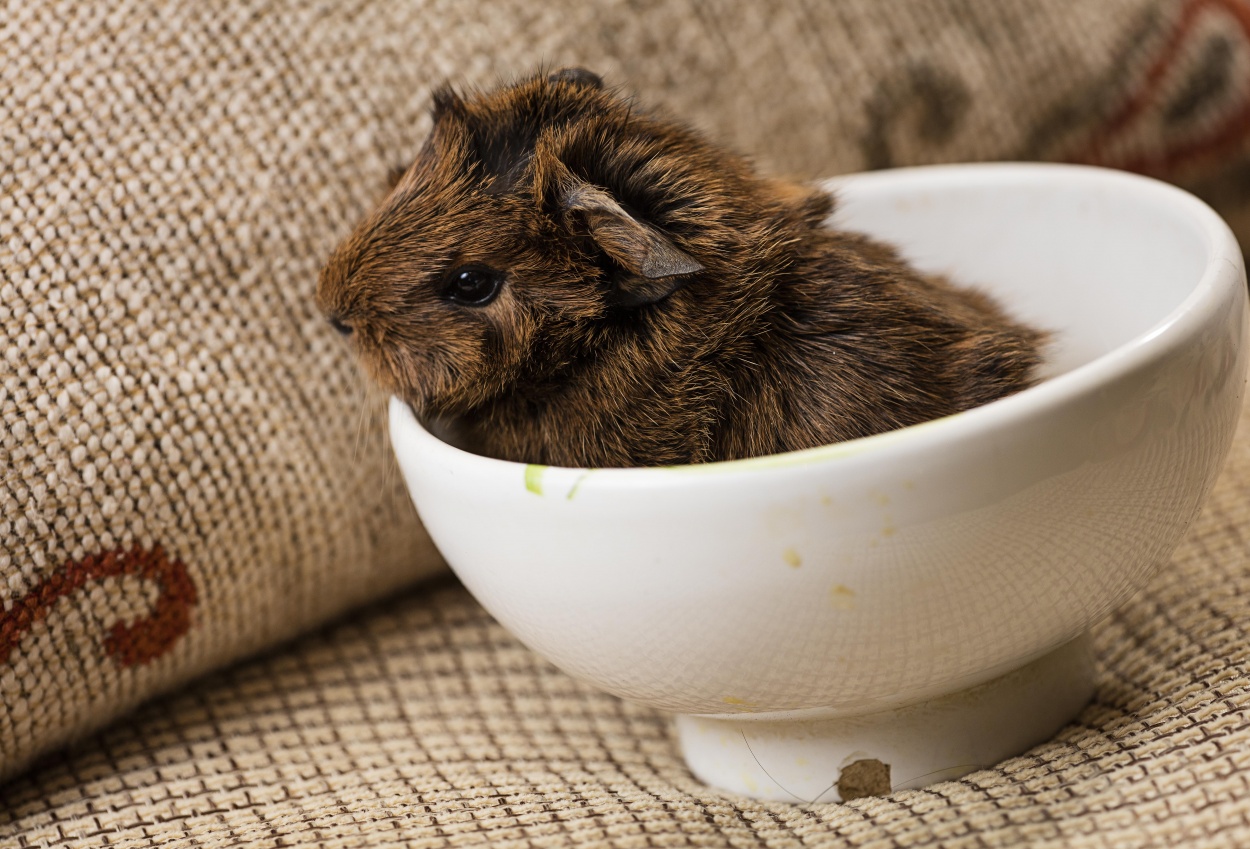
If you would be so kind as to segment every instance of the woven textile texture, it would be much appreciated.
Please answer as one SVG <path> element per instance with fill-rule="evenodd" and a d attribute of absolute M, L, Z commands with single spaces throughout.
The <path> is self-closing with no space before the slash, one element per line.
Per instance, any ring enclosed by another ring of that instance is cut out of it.
<path fill-rule="evenodd" d="M 13 775 L 37 755 L 196 675 L 288 637 L 429 572 L 438 566 L 388 460 L 379 405 L 361 387 L 349 355 L 313 309 L 310 296 L 320 261 L 384 190 L 388 171 L 412 158 L 427 130 L 428 89 L 445 78 L 481 85 L 547 65 L 587 64 L 778 170 L 812 176 L 894 165 L 968 159 L 1057 158 L 1132 168 L 1179 182 L 1209 198 L 1247 240 L 1250 231 L 1250 6 L 1245 0 L 930 0 L 710 5 L 689 0 L 505 0 L 487 5 L 434 0 L 319 2 L 136 0 L 57 4 L 9 0 L 0 19 L 0 611 L 0 775 Z M 477 615 L 455 594 L 378 614 L 380 627 L 435 616 L 441 604 L 470 620 Z"/>
<path fill-rule="evenodd" d="M 1094 702 L 1050 743 L 961 780 L 849 803 L 802 806 L 723 798 L 701 787 L 685 770 L 664 716 L 601 694 L 566 677 L 518 644 L 457 586 L 448 583 L 372 609 L 287 649 L 209 679 L 178 696 L 152 704 L 70 753 L 49 761 L 0 791 L 0 845 L 18 847 L 234 847 L 238 846 L 505 847 L 876 847 L 1229 847 L 1250 845 L 1250 577 L 1245 530 L 1250 511 L 1250 411 L 1208 506 L 1175 558 L 1132 603 L 1097 630 L 1098 691 Z"/>

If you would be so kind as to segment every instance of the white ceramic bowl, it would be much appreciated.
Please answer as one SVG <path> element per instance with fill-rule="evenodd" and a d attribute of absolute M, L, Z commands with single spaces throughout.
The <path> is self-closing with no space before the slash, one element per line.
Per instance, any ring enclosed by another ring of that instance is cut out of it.
<path fill-rule="evenodd" d="M 676 713 L 682 746 L 695 774 L 717 787 L 764 798 L 811 801 L 924 784 L 996 762 L 1048 737 L 1080 709 L 1093 691 L 1084 633 L 1130 596 L 1171 553 L 1198 512 L 1230 445 L 1246 372 L 1247 306 L 1241 252 L 1225 224 L 1202 202 L 1166 184 L 1114 171 L 1055 165 L 967 165 L 878 172 L 830 181 L 841 200 L 834 224 L 892 240 L 917 265 L 991 292 L 1018 317 L 1055 332 L 1044 382 L 1022 393 L 961 414 L 878 436 L 801 452 L 704 466 L 593 470 L 530 466 L 469 455 L 435 438 L 397 401 L 390 406 L 393 444 L 420 515 L 451 566 L 484 606 L 523 642 L 568 672 L 622 697 Z"/>

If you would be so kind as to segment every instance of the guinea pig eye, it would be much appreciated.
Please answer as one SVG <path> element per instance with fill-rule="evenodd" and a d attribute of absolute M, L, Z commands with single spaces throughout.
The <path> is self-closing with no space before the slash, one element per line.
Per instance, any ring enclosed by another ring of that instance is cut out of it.
<path fill-rule="evenodd" d="M 455 269 L 447 276 L 443 296 L 455 303 L 468 306 L 485 306 L 494 300 L 500 292 L 504 278 L 504 273 L 488 267 L 479 265 L 470 265 Z"/>

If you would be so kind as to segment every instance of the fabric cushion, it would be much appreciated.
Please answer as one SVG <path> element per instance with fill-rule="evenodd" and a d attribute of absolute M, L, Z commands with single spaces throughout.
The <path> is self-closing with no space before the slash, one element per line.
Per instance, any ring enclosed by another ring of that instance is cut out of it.
<path fill-rule="evenodd" d="M 446 78 L 477 84 L 532 71 L 539 63 L 588 65 L 779 170 L 812 176 L 894 165 L 968 159 L 1047 158 L 1131 167 L 1178 181 L 1210 198 L 1246 238 L 1250 231 L 1250 7 L 1236 0 L 1122 0 L 1072 5 L 1064 0 L 734 4 L 509 0 L 495 4 L 196 2 L 111 1 L 91 4 L 14 4 L 0 30 L 0 367 L 0 775 L 12 775 L 38 754 L 195 675 L 282 639 L 438 568 L 387 457 L 380 403 L 362 387 L 348 352 L 315 312 L 310 297 L 318 266 L 334 244 L 383 192 L 389 170 L 412 159 L 424 138 L 429 88 Z"/>
<path fill-rule="evenodd" d="M 82 847 L 372 846 L 421 847 L 873 846 L 1192 847 L 1250 845 L 1250 578 L 1245 528 L 1250 512 L 1250 409 L 1246 410 L 1229 462 L 1202 517 L 1175 558 L 1133 602 L 1096 630 L 1097 695 L 1076 721 L 1043 746 L 958 781 L 842 804 L 790 805 L 724 797 L 703 787 L 686 771 L 665 716 L 597 692 L 557 671 L 516 642 L 455 584 L 446 584 L 361 613 L 288 649 L 208 679 L 174 698 L 155 703 L 0 790 L 0 845 Z"/>

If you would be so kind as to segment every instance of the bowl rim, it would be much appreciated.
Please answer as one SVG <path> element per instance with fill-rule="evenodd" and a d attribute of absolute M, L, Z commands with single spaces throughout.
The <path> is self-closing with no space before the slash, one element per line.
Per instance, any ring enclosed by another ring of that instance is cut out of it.
<path fill-rule="evenodd" d="M 399 397 L 390 398 L 390 424 L 393 444 L 415 439 L 420 451 L 462 468 L 530 476 L 537 470 L 561 470 L 581 475 L 594 471 L 595 486 L 650 484 L 711 475 L 833 463 L 848 457 L 898 448 L 931 450 L 936 441 L 970 438 L 1064 405 L 1143 368 L 1195 333 L 1219 306 L 1230 276 L 1245 288 L 1245 271 L 1239 245 L 1225 221 L 1202 200 L 1175 186 L 1150 177 L 1097 166 L 1050 163 L 1014 163 L 1010 162 L 920 166 L 844 175 L 815 181 L 833 191 L 852 184 L 886 188 L 901 184 L 917 191 L 1016 182 L 1034 184 L 1059 180 L 1112 188 L 1163 201 L 1194 221 L 1206 243 L 1208 262 L 1194 287 L 1177 306 L 1143 332 L 1089 362 L 1012 395 L 955 414 L 856 439 L 782 453 L 698 464 L 624 467 L 562 467 L 493 458 L 460 449 L 434 435 Z"/>

